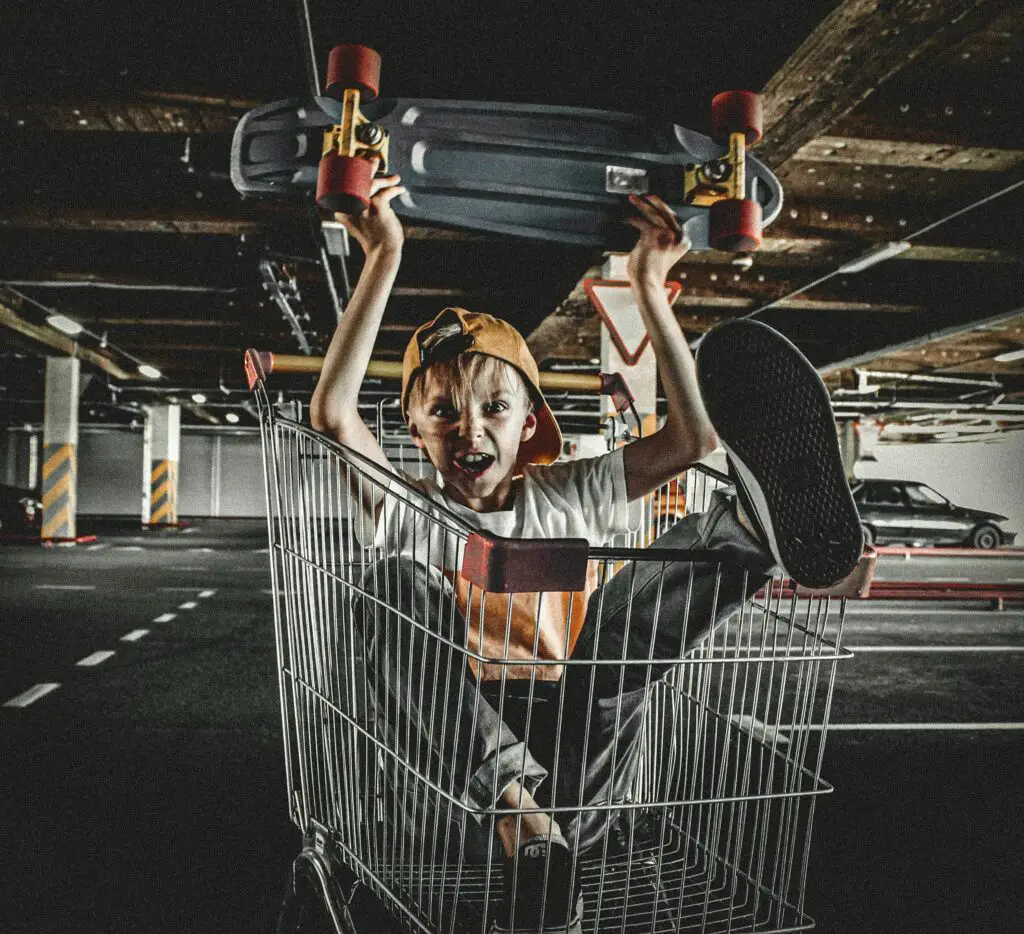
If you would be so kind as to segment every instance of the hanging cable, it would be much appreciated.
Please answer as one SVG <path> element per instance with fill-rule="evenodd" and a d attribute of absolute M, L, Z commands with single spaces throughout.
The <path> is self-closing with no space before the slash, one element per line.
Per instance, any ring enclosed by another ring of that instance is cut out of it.
<path fill-rule="evenodd" d="M 887 244 L 877 245 L 861 258 L 845 263 L 829 273 L 758 308 L 738 317 L 749 318 L 757 315 L 813 288 L 837 275 L 858 272 L 901 252 L 907 248 L 896 249 L 896 244 L 906 243 L 966 213 L 1024 186 L 1024 180 L 1020 180 L 951 213 L 893 243 L 891 248 L 883 249 Z"/>
<path fill-rule="evenodd" d="M 307 73 L 307 78 L 313 98 L 320 97 L 319 76 L 320 72 L 317 60 L 312 26 L 308 0 L 298 0 L 298 10 L 302 32 L 304 57 Z"/>

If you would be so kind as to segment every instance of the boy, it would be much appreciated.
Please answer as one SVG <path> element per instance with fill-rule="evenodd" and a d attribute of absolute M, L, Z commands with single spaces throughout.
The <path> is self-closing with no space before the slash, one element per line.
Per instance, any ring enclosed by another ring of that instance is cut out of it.
<path fill-rule="evenodd" d="M 506 858 L 506 905 L 494 931 L 579 931 L 582 908 L 571 857 L 601 838 L 613 804 L 622 802 L 634 775 L 648 688 L 763 584 L 775 564 L 804 585 L 827 588 L 851 573 L 863 550 L 859 520 L 844 474 L 828 396 L 816 373 L 790 343 L 763 324 L 735 321 L 709 332 L 694 359 L 664 295 L 664 278 L 689 247 L 679 220 L 654 196 L 630 199 L 640 214 L 627 220 L 641 235 L 628 260 L 628 275 L 653 346 L 669 406 L 665 423 L 657 432 L 602 457 L 554 465 L 562 449 L 559 428 L 539 389 L 538 370 L 521 336 L 505 322 L 461 309 L 447 309 L 415 333 L 405 353 L 401 405 L 413 442 L 425 452 L 444 484 L 419 481 L 413 485 L 457 519 L 502 536 L 585 538 L 597 547 L 630 530 L 633 504 L 723 444 L 736 480 L 738 501 L 717 493 L 708 512 L 682 520 L 652 547 L 717 550 L 733 559 L 726 565 L 674 563 L 617 575 L 598 588 L 518 605 L 487 597 L 498 618 L 468 611 L 459 580 L 448 565 L 447 547 L 416 510 L 383 506 L 382 498 L 361 490 L 363 510 L 387 559 L 365 580 L 364 592 L 374 594 L 382 572 L 399 598 L 396 609 L 368 599 L 360 605 L 368 675 L 389 743 L 452 796 L 481 809 L 516 808 L 494 826 Z M 356 401 L 401 257 L 403 233 L 389 202 L 404 192 L 397 175 L 374 179 L 370 207 L 362 216 L 341 218 L 366 253 L 364 271 L 330 345 L 310 409 L 313 426 L 391 472 L 392 466 L 357 412 Z M 563 828 L 535 799 L 550 773 L 496 711 L 504 704 L 484 687 L 515 677 L 563 683 L 561 710 L 575 721 L 562 726 L 552 801 L 578 803 Z M 461 644 L 491 658 L 522 660 L 520 666 L 459 666 L 452 648 Z M 529 665 L 530 660 L 621 660 L 621 665 Z M 409 621 L 433 619 L 439 638 L 429 638 Z"/>

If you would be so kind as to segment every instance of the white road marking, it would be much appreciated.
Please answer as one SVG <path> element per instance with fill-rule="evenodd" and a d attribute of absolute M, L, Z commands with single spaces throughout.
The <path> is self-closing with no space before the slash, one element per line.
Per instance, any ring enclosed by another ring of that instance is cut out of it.
<path fill-rule="evenodd" d="M 970 653 L 983 653 L 1000 652 L 1009 653 L 1024 652 L 1024 645 L 996 645 L 992 646 L 976 645 L 960 645 L 944 646 L 940 645 L 918 646 L 885 645 L 871 646 L 851 646 L 847 645 L 843 647 L 855 652 L 868 653 L 955 653 L 959 652 Z"/>
<path fill-rule="evenodd" d="M 877 616 L 882 618 L 897 615 L 914 615 L 930 617 L 945 616 L 954 616 L 958 619 L 965 616 L 981 616 L 1003 620 L 1019 615 L 1019 611 L 1007 610 L 997 612 L 990 609 L 947 609 L 939 607 L 922 606 L 918 607 L 902 607 L 890 608 L 877 605 L 855 604 L 847 603 L 847 616 Z"/>
<path fill-rule="evenodd" d="M 194 532 L 195 532 L 195 528 L 191 527 L 190 527 L 183 530 L 181 534 L 190 534 Z"/>
<path fill-rule="evenodd" d="M 944 576 L 942 577 L 924 578 L 924 582 L 960 583 L 972 582 L 972 579 L 968 577 L 956 577 Z"/>
<path fill-rule="evenodd" d="M 255 554 L 269 554 L 269 549 L 267 548 L 263 548 L 265 549 L 254 549 L 253 552 Z"/>
<path fill-rule="evenodd" d="M 828 725 L 829 731 L 981 731 L 1002 730 L 1009 731 L 1024 730 L 1024 722 L 997 722 L 979 723 L 943 722 L 910 722 L 906 723 L 837 723 Z M 821 724 L 810 725 L 811 730 L 822 730 Z"/>
<path fill-rule="evenodd" d="M 146 550 L 141 546 L 116 546 L 115 550 L 123 551 L 140 552 Z"/>
<path fill-rule="evenodd" d="M 87 546 L 86 551 L 94 551 L 103 549 L 109 547 L 108 543 L 98 543 Z"/>
<path fill-rule="evenodd" d="M 3 707 L 24 708 L 35 702 L 60 687 L 60 683 L 41 683 L 36 685 L 19 695 L 5 702 Z"/>
<path fill-rule="evenodd" d="M 165 570 L 174 571 L 208 571 L 209 568 L 202 566 L 173 566 L 168 568 Z"/>
<path fill-rule="evenodd" d="M 197 601 L 188 601 L 179 605 L 177 609 L 184 610 L 188 610 L 195 609 L 198 605 Z"/>
<path fill-rule="evenodd" d="M 165 613 L 153 619 L 153 623 L 164 623 L 169 622 L 176 618 L 177 614 L 173 613 Z"/>
<path fill-rule="evenodd" d="M 199 592 L 198 597 L 204 599 L 211 597 L 216 593 L 216 589 L 207 589 Z"/>
<path fill-rule="evenodd" d="M 149 629 L 135 629 L 121 637 L 120 641 L 132 642 L 136 642 L 149 633 Z"/>
<path fill-rule="evenodd" d="M 96 589 L 96 585 L 69 585 L 47 584 L 34 585 L 34 589 L 53 590 L 91 591 Z"/>
<path fill-rule="evenodd" d="M 1007 578 L 1006 581 L 1008 583 L 1024 583 L 1024 578 Z"/>
<path fill-rule="evenodd" d="M 193 548 L 187 549 L 192 553 L 214 553 L 215 549 L 208 547 L 199 547 L 197 548 Z"/>
<path fill-rule="evenodd" d="M 76 665 L 82 667 L 92 667 L 100 664 L 117 654 L 113 651 L 109 650 L 95 652 L 79 660 Z"/>
<path fill-rule="evenodd" d="M 193 592 L 197 590 L 196 586 L 183 587 L 175 587 L 163 586 L 156 589 L 165 592 Z"/>

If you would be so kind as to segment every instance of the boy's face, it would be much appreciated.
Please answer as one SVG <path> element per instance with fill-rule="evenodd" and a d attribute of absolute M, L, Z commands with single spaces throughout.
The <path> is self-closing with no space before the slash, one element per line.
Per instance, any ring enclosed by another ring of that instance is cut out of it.
<path fill-rule="evenodd" d="M 451 366 L 436 366 L 427 369 L 418 388 L 410 395 L 409 430 L 415 444 L 423 449 L 444 480 L 446 492 L 458 502 L 479 512 L 502 510 L 506 505 L 516 470 L 520 445 L 533 436 L 537 423 L 525 385 L 517 372 L 502 361 L 470 354 L 478 359 L 462 369 L 467 378 L 453 379 Z"/>

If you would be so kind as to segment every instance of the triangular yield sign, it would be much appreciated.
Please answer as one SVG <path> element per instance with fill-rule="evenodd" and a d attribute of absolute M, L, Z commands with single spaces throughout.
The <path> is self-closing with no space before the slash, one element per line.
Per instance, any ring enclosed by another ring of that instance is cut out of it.
<path fill-rule="evenodd" d="M 608 329 L 613 344 L 625 363 L 632 366 L 638 362 L 650 340 L 628 281 L 584 278 L 584 288 Z M 681 284 L 675 281 L 664 283 L 670 307 L 681 290 Z"/>

